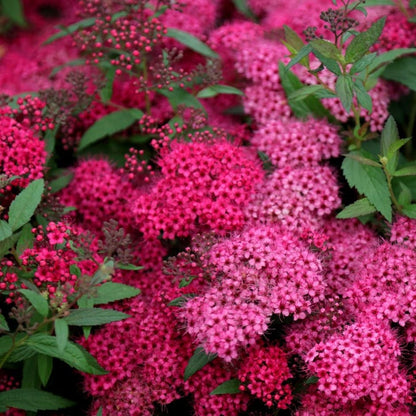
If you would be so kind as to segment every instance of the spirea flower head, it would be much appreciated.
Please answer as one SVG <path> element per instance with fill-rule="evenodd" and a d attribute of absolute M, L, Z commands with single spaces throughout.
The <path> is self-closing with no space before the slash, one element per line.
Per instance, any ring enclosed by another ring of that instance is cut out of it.
<path fill-rule="evenodd" d="M 181 314 L 187 325 L 187 330 L 208 352 L 217 354 L 227 362 L 238 358 L 240 350 L 254 344 L 259 337 L 266 332 L 272 314 L 292 315 L 296 319 L 303 319 L 311 312 L 314 305 L 322 299 L 325 288 L 324 278 L 321 272 L 321 265 L 317 255 L 290 233 L 282 233 L 277 226 L 254 226 L 231 238 L 225 239 L 212 247 L 204 257 L 213 279 L 211 287 L 200 295 L 188 301 L 182 309 Z"/>
<path fill-rule="evenodd" d="M 242 384 L 239 390 L 247 391 L 264 402 L 269 407 L 275 406 L 280 409 L 286 409 L 290 404 L 293 398 L 290 385 L 286 383 L 292 378 L 287 361 L 286 354 L 276 345 L 268 347 L 258 344 L 250 348 L 248 352 L 248 356 L 241 365 L 238 371 L 238 378 Z"/>
<path fill-rule="evenodd" d="M 286 121 L 278 120 L 271 121 L 260 128 L 255 134 L 252 139 L 252 144 L 267 155 L 274 166 L 279 167 L 287 166 L 300 167 L 313 165 L 317 165 L 321 160 L 339 156 L 341 143 L 341 140 L 335 127 L 324 120 L 320 120 L 310 119 L 305 122 L 295 119 L 291 119 Z"/>
<path fill-rule="evenodd" d="M 409 400 L 409 387 L 404 374 L 400 371 L 398 358 L 401 353 L 395 334 L 386 324 L 374 319 L 358 322 L 346 327 L 342 334 L 334 334 L 327 341 L 319 343 L 309 351 L 306 357 L 308 371 L 319 378 L 317 385 L 318 391 L 322 393 L 334 407 L 340 410 L 349 405 L 366 398 L 386 406 L 405 405 Z"/>
<path fill-rule="evenodd" d="M 153 187 L 148 195 L 144 195 L 137 199 L 135 210 L 138 220 L 143 222 L 139 226 L 146 238 L 155 237 L 162 231 L 165 238 L 183 237 L 200 230 L 211 229 L 221 234 L 240 228 L 244 222 L 243 208 L 254 189 L 255 185 L 261 181 L 263 174 L 259 163 L 243 148 L 235 145 L 221 138 L 208 142 L 199 141 L 196 137 L 190 143 L 173 141 L 169 147 L 162 150 L 159 162 L 161 170 L 161 178 Z"/>

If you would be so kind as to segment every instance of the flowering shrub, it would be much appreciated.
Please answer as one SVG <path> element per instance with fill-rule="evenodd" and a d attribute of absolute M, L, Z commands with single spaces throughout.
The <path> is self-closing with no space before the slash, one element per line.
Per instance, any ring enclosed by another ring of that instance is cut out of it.
<path fill-rule="evenodd" d="M 413 140 L 416 116 L 416 1 L 356 1 L 204 0 L 179 2 L 167 0 L 9 0 L 0 2 L 0 389 L 0 413 L 8 415 L 170 416 L 175 415 L 218 416 L 331 416 L 340 415 L 409 416 L 416 413 L 415 351 L 416 333 L 416 154 Z"/>

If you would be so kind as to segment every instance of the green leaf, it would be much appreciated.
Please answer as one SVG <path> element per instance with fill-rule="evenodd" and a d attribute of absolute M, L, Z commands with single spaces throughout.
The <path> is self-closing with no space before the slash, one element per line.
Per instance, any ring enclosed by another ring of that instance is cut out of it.
<path fill-rule="evenodd" d="M 334 59 L 332 60 L 338 61 L 341 57 L 340 51 L 339 50 L 334 44 L 322 39 L 315 39 L 310 42 L 310 44 L 314 52 L 317 52 L 324 56 L 324 57 Z"/>
<path fill-rule="evenodd" d="M 404 183 L 400 182 L 399 184 L 400 188 L 400 192 L 398 196 L 398 201 L 401 206 L 406 206 L 411 204 L 412 199 L 412 195 L 411 191 Z"/>
<path fill-rule="evenodd" d="M 25 19 L 22 5 L 21 0 L 1 0 L 0 4 L 1 6 L 1 10 L 2 14 L 8 18 L 14 23 L 21 27 L 25 27 L 27 24 Z"/>
<path fill-rule="evenodd" d="M 87 18 L 70 25 L 66 27 L 62 26 L 58 27 L 62 30 L 48 38 L 44 43 L 45 44 L 49 44 L 55 41 L 56 40 L 67 36 L 78 31 L 78 30 L 90 27 L 94 25 L 96 21 L 96 18 Z M 3 1 L 7 1 L 9 0 L 5 0 Z"/>
<path fill-rule="evenodd" d="M 288 96 L 288 100 L 295 102 L 296 101 L 302 100 L 309 96 L 314 94 L 319 91 L 326 90 L 323 86 L 319 85 L 308 85 L 306 86 L 301 88 L 297 90 L 296 90 Z"/>
<path fill-rule="evenodd" d="M 204 43 L 194 36 L 184 31 L 172 28 L 168 28 L 166 36 L 176 40 L 191 49 L 207 57 L 215 59 L 219 59 L 219 55 L 210 48 Z"/>
<path fill-rule="evenodd" d="M 308 378 L 304 383 L 306 385 L 315 384 L 319 381 L 319 377 L 315 376 L 312 376 Z"/>
<path fill-rule="evenodd" d="M 71 60 L 61 65 L 59 65 L 53 68 L 49 75 L 50 78 L 52 78 L 57 74 L 63 69 L 67 67 L 72 67 L 81 66 L 85 65 L 85 59 L 81 58 L 76 59 L 72 60 Z"/>
<path fill-rule="evenodd" d="M 368 30 L 357 35 L 351 42 L 347 48 L 345 55 L 346 63 L 355 63 L 360 59 L 369 51 L 370 47 L 376 43 L 382 32 L 386 21 L 386 17 L 382 17 L 382 18 L 376 21 Z"/>
<path fill-rule="evenodd" d="M 16 389 L 4 391 L 0 393 L 0 406 L 4 407 L 21 409 L 23 410 L 36 412 L 42 410 L 55 410 L 69 407 L 74 405 L 75 403 L 67 399 L 60 397 L 48 392 L 30 388 L 23 388 L 19 389 Z"/>
<path fill-rule="evenodd" d="M 349 73 L 352 74 L 360 73 L 361 72 L 367 68 L 369 68 L 372 63 L 373 63 L 377 56 L 377 53 L 371 53 L 365 55 L 353 64 L 350 69 Z"/>
<path fill-rule="evenodd" d="M 364 108 L 371 114 L 372 110 L 372 99 L 371 97 L 365 88 L 363 83 L 360 79 L 356 79 L 353 84 L 353 89 L 356 95 L 358 103 Z"/>
<path fill-rule="evenodd" d="M 38 354 L 35 354 L 33 358 L 25 359 L 23 363 L 22 376 L 22 381 L 20 387 L 23 388 L 30 388 L 39 389 L 42 384 L 38 374 L 38 364 L 37 360 Z"/>
<path fill-rule="evenodd" d="M 95 272 L 92 279 L 91 280 L 91 285 L 96 285 L 105 281 L 110 280 L 114 272 L 114 261 L 110 260 L 99 266 L 101 267 Z"/>
<path fill-rule="evenodd" d="M 23 294 L 26 297 L 36 310 L 42 317 L 46 317 L 48 314 L 49 310 L 49 306 L 47 300 L 40 294 L 33 291 L 29 289 L 20 289 L 19 292 Z"/>
<path fill-rule="evenodd" d="M 411 56 L 402 58 L 395 61 L 386 67 L 382 74 L 382 77 L 389 80 L 396 81 L 406 86 L 415 91 L 416 91 L 416 57 Z"/>
<path fill-rule="evenodd" d="M 202 347 L 198 347 L 195 351 L 193 355 L 190 359 L 185 370 L 184 375 L 184 381 L 188 380 L 191 376 L 217 357 L 217 354 L 207 354 Z"/>
<path fill-rule="evenodd" d="M 405 139 L 401 139 L 391 144 L 390 148 L 389 148 L 387 156 L 390 157 L 394 154 L 402 147 L 409 142 L 413 138 L 407 138 Z"/>
<path fill-rule="evenodd" d="M 53 358 L 42 354 L 38 354 L 37 359 L 38 374 L 40 379 L 43 386 L 46 386 L 49 380 L 53 367 Z"/>
<path fill-rule="evenodd" d="M 201 109 L 206 113 L 205 109 L 198 99 L 186 90 L 182 88 L 178 87 L 174 87 L 172 91 L 165 89 L 158 90 L 160 94 L 164 95 L 169 101 L 173 109 L 176 110 L 179 105 L 184 105 L 190 107 Z"/>
<path fill-rule="evenodd" d="M 32 336 L 26 341 L 27 345 L 34 351 L 43 354 L 62 360 L 70 366 L 75 368 L 80 371 L 91 374 L 99 375 L 107 373 L 86 350 L 79 345 L 68 340 L 63 352 L 58 349 L 56 337 L 40 333 Z"/>
<path fill-rule="evenodd" d="M 197 97 L 202 98 L 207 98 L 214 97 L 219 94 L 231 94 L 243 96 L 244 94 L 242 91 L 236 88 L 231 86 L 223 85 L 217 84 L 219 85 L 214 85 L 207 87 L 200 91 L 197 95 Z"/>
<path fill-rule="evenodd" d="M 0 220 L 0 241 L 2 241 L 8 238 L 12 235 L 12 229 L 9 224 L 5 221 L 4 220 Z"/>
<path fill-rule="evenodd" d="M 56 319 L 54 323 L 55 332 L 56 338 L 56 342 L 58 349 L 59 353 L 64 351 L 68 341 L 69 337 L 69 328 L 67 322 L 63 319 Z"/>
<path fill-rule="evenodd" d="M 294 114 L 298 118 L 306 118 L 312 114 L 318 117 L 326 117 L 331 119 L 330 113 L 325 109 L 320 101 L 316 97 L 310 96 L 305 99 L 301 101 L 295 102 L 288 102 Z M 281 82 L 287 96 L 291 94 L 295 91 L 305 86 L 299 79 L 296 75 L 286 69 L 286 68 L 282 62 L 279 62 L 279 73 L 281 80 Z"/>
<path fill-rule="evenodd" d="M 15 233 L 11 236 L 3 240 L 0 240 L 0 257 L 2 257 L 9 252 L 10 248 L 12 248 L 18 239 L 20 235 L 20 232 L 16 233 Z"/>
<path fill-rule="evenodd" d="M 297 51 L 299 51 L 305 46 L 304 42 L 300 36 L 292 29 L 288 26 L 287 25 L 283 25 L 285 37 L 286 42 L 293 48 Z"/>
<path fill-rule="evenodd" d="M 351 187 L 355 187 L 360 193 L 365 195 L 368 199 L 383 216 L 390 222 L 392 218 L 392 212 L 390 196 L 386 178 L 383 171 L 380 167 L 363 164 L 359 161 L 351 157 L 346 157 L 342 164 L 342 169 L 345 177 Z M 367 159 L 370 159 L 364 151 L 356 151 L 349 154 L 351 155 L 362 156 Z"/>
<path fill-rule="evenodd" d="M 189 279 L 185 278 L 181 279 L 181 281 L 179 283 L 179 288 L 183 288 L 189 286 L 196 277 L 197 279 L 197 276 L 190 276 Z"/>
<path fill-rule="evenodd" d="M 0 330 L 7 331 L 11 330 L 10 329 L 6 320 L 3 314 L 0 314 Z"/>
<path fill-rule="evenodd" d="M 370 214 L 376 212 L 376 208 L 371 204 L 367 198 L 363 198 L 358 200 L 351 204 L 345 207 L 336 217 L 340 219 L 355 218 L 361 216 Z"/>
<path fill-rule="evenodd" d="M 100 325 L 125 319 L 129 317 L 129 315 L 115 310 L 98 308 L 90 308 L 86 309 L 82 308 L 83 309 L 76 309 L 70 310 L 70 314 L 64 318 L 68 325 L 81 326 L 89 326 Z"/>
<path fill-rule="evenodd" d="M 407 166 L 395 171 L 393 175 L 396 177 L 411 176 L 412 176 L 416 175 L 416 164 L 412 164 L 412 165 Z"/>
<path fill-rule="evenodd" d="M 241 384 L 239 380 L 236 378 L 224 382 L 218 386 L 212 391 L 211 390 L 210 395 L 234 394 L 241 393 L 240 388 Z"/>
<path fill-rule="evenodd" d="M 339 65 L 336 60 L 329 58 L 326 57 L 319 53 L 320 52 L 315 51 L 314 53 L 321 63 L 331 72 L 338 76 L 340 76 L 342 73 L 340 68 Z"/>
<path fill-rule="evenodd" d="M 72 180 L 74 176 L 73 172 L 67 171 L 65 171 L 65 173 L 56 179 L 50 182 L 49 184 L 52 193 L 55 193 L 61 190 L 67 186 Z"/>
<path fill-rule="evenodd" d="M 122 270 L 138 271 L 143 269 L 145 267 L 143 266 L 138 266 L 131 264 L 116 263 L 116 268 Z"/>
<path fill-rule="evenodd" d="M 416 219 L 416 204 L 413 204 L 403 207 L 402 212 L 408 217 L 414 219 Z"/>
<path fill-rule="evenodd" d="M 380 142 L 381 150 L 381 155 L 387 158 L 387 162 L 386 167 L 388 172 L 393 173 L 396 169 L 398 162 L 398 157 L 397 150 L 391 151 L 393 145 L 398 142 L 400 137 L 398 129 L 395 121 L 393 117 L 389 116 L 381 134 L 381 144 Z"/>
<path fill-rule="evenodd" d="M 39 179 L 32 182 L 18 194 L 9 207 L 9 219 L 8 221 L 13 231 L 18 229 L 25 224 L 30 221 L 31 218 L 40 202 L 44 191 L 44 179 Z"/>
<path fill-rule="evenodd" d="M 238 11 L 248 18 L 254 21 L 257 21 L 257 19 L 255 15 L 249 7 L 246 0 L 232 0 L 234 4 Z"/>
<path fill-rule="evenodd" d="M 80 300 L 84 298 L 88 298 L 91 302 L 91 306 L 99 304 L 105 304 L 116 301 L 136 296 L 141 293 L 140 289 L 127 285 L 119 283 L 111 282 L 107 282 L 98 287 L 95 295 L 84 295 Z"/>
<path fill-rule="evenodd" d="M 394 49 L 377 56 L 371 64 L 368 69 L 369 72 L 373 72 L 377 70 L 382 66 L 392 62 L 398 58 L 408 54 L 412 54 L 416 53 L 416 48 L 400 48 L 398 49 Z"/>
<path fill-rule="evenodd" d="M 111 100 L 113 93 L 113 85 L 116 71 L 116 67 L 110 64 L 110 66 L 106 68 L 105 67 L 106 82 L 104 86 L 99 92 L 101 100 L 105 103 Z"/>
<path fill-rule="evenodd" d="M 348 112 L 350 111 L 353 98 L 353 85 L 351 77 L 347 75 L 340 75 L 336 82 L 336 92 L 342 103 L 344 108 Z"/>
<path fill-rule="evenodd" d="M 18 240 L 17 239 L 16 252 L 19 257 L 20 257 L 25 250 L 33 247 L 34 235 L 32 232 L 32 228 L 31 224 L 27 223 L 23 227 Z"/>
<path fill-rule="evenodd" d="M 102 412 L 102 407 L 100 407 L 96 415 L 97 416 L 103 416 L 103 412 L 102 414 L 103 410 Z"/>
<path fill-rule="evenodd" d="M 189 293 L 174 299 L 168 303 L 168 306 L 174 306 L 181 307 L 189 300 L 198 296 L 197 294 Z"/>
<path fill-rule="evenodd" d="M 107 136 L 110 136 L 126 129 L 142 118 L 143 112 L 138 109 L 125 109 L 127 110 L 122 110 L 111 113 L 99 119 L 85 132 L 81 139 L 78 150 L 81 150 L 102 139 Z"/>
<path fill-rule="evenodd" d="M 312 51 L 312 45 L 308 44 L 302 47 L 296 55 L 291 60 L 287 65 L 284 70 L 288 70 L 296 64 L 307 58 L 308 56 Z"/>

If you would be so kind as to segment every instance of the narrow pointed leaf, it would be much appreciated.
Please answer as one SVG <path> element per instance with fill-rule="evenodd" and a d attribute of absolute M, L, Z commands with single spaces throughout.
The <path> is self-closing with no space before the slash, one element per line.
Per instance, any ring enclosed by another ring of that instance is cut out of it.
<path fill-rule="evenodd" d="M 336 217 L 340 219 L 355 218 L 360 216 L 367 215 L 373 213 L 377 211 L 375 207 L 371 204 L 367 198 L 363 198 L 358 200 L 352 204 L 344 208 Z"/>
<path fill-rule="evenodd" d="M 346 63 L 355 63 L 360 59 L 368 52 L 372 45 L 376 43 L 382 32 L 385 24 L 386 18 L 384 17 L 375 22 L 368 30 L 357 35 L 351 42 L 347 48 L 345 55 Z"/>
<path fill-rule="evenodd" d="M 23 388 L 19 389 L 16 389 L 0 392 L 0 406 L 2 407 L 15 408 L 25 410 L 31 412 L 36 412 L 42 410 L 55 410 L 69 407 L 74 405 L 75 403 L 69 400 L 45 391 L 29 388 Z"/>
<path fill-rule="evenodd" d="M 402 212 L 408 217 L 414 219 L 416 219 L 416 204 L 413 204 L 403 207 Z"/>
<path fill-rule="evenodd" d="M 96 18 L 87 18 L 70 25 L 66 27 L 61 27 L 61 30 L 47 39 L 44 43 L 44 44 L 48 44 L 53 42 L 58 39 L 62 38 L 76 32 L 81 29 L 90 27 L 94 25 L 96 21 Z"/>
<path fill-rule="evenodd" d="M 394 175 L 395 177 L 412 176 L 416 175 L 416 164 L 408 166 L 407 166 L 400 169 L 394 172 Z"/>
<path fill-rule="evenodd" d="M 242 91 L 234 87 L 226 85 L 222 85 L 218 84 L 219 85 L 214 85 L 207 87 L 200 91 L 197 95 L 197 97 L 202 98 L 207 98 L 214 97 L 219 94 L 230 94 L 243 96 L 244 94 Z"/>
<path fill-rule="evenodd" d="M 69 336 L 69 329 L 68 325 L 66 321 L 62 319 L 57 319 L 54 323 L 55 328 L 56 342 L 58 349 L 59 352 L 63 352 L 68 342 Z"/>
<path fill-rule="evenodd" d="M 42 317 L 46 317 L 48 314 L 49 310 L 49 306 L 47 300 L 40 294 L 33 291 L 29 289 L 20 289 L 19 292 L 23 294 L 33 306 L 36 310 Z"/>
<path fill-rule="evenodd" d="M 337 95 L 340 99 L 346 111 L 349 112 L 351 108 L 353 97 L 353 86 L 351 77 L 347 75 L 342 75 L 337 78 L 336 84 L 336 91 Z"/>
<path fill-rule="evenodd" d="M 24 189 L 20 192 L 11 204 L 9 208 L 9 218 L 8 222 L 14 232 L 30 220 L 41 200 L 44 189 L 44 179 L 39 179 L 32 182 Z"/>
<path fill-rule="evenodd" d="M 241 384 L 239 380 L 237 379 L 231 379 L 221 384 L 212 391 L 211 391 L 210 395 L 235 394 L 240 393 L 240 388 Z"/>
<path fill-rule="evenodd" d="M 333 59 L 337 61 L 338 61 L 341 56 L 339 50 L 334 44 L 322 39 L 315 39 L 310 42 L 310 44 L 312 47 L 313 51 L 316 51 L 323 55 L 324 57 Z"/>
<path fill-rule="evenodd" d="M 204 43 L 194 36 L 184 31 L 172 28 L 168 28 L 166 36 L 174 39 L 191 49 L 201 54 L 210 58 L 218 59 L 220 56 Z"/>
<path fill-rule="evenodd" d="M 188 380 L 191 376 L 201 369 L 207 364 L 216 358 L 218 354 L 207 354 L 202 347 L 198 347 L 195 351 L 193 355 L 190 359 L 185 370 L 184 375 L 184 381 Z"/>
<path fill-rule="evenodd" d="M 82 308 L 83 309 L 78 309 L 70 310 L 70 314 L 64 318 L 63 318 L 68 325 L 79 326 L 89 326 L 100 325 L 125 319 L 130 316 L 126 314 L 115 310 L 108 309 L 94 308 L 90 308 L 86 309 Z"/>
<path fill-rule="evenodd" d="M 53 367 L 53 358 L 42 354 L 38 354 L 37 359 L 38 374 L 40 379 L 43 386 L 46 386 L 49 380 Z"/>
<path fill-rule="evenodd" d="M 12 235 L 12 229 L 9 224 L 5 221 L 4 220 L 0 220 L 0 241 L 2 241 L 8 238 Z"/>

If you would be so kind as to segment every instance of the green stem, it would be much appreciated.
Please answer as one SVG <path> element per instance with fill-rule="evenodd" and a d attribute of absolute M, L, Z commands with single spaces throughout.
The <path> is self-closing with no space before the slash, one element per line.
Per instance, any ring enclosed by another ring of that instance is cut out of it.
<path fill-rule="evenodd" d="M 387 180 L 388 186 L 388 187 L 391 199 L 394 205 L 399 213 L 402 213 L 402 207 L 399 203 L 393 191 L 392 184 L 392 177 L 388 171 L 386 167 L 386 164 L 382 162 L 383 171 L 384 171 Z"/>
<path fill-rule="evenodd" d="M 12 339 L 13 337 L 13 344 L 9 350 L 0 362 L 0 369 L 4 367 L 3 366 L 7 361 L 7 360 L 10 356 L 14 350 L 24 343 L 29 336 L 30 335 L 27 335 L 18 342 L 16 344 L 15 340 L 16 334 L 13 334 Z"/>

